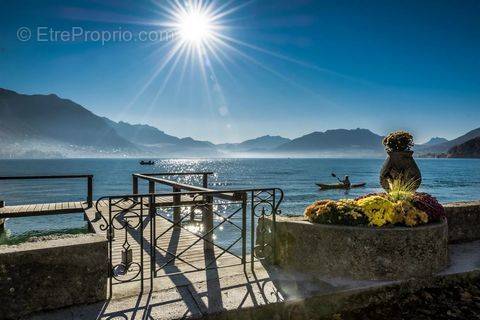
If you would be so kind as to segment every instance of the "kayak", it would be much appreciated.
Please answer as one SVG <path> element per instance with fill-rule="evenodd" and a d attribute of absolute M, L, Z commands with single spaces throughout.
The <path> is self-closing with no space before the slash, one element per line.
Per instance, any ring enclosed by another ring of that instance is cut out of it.
<path fill-rule="evenodd" d="M 321 190 L 338 189 L 347 189 L 344 184 L 339 183 L 335 184 L 328 184 L 316 183 L 316 184 Z M 367 184 L 365 183 L 358 183 L 356 184 L 351 184 L 350 188 L 356 188 L 363 187 Z"/>

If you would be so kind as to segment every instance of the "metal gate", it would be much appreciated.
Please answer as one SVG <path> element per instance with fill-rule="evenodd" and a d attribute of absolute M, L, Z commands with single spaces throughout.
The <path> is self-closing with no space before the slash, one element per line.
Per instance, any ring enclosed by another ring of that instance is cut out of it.
<path fill-rule="evenodd" d="M 254 263 L 259 260 L 268 259 L 275 262 L 275 219 L 283 198 L 283 190 L 275 188 L 269 189 L 254 189 L 136 194 L 100 198 L 96 204 L 99 217 L 103 222 L 99 229 L 106 231 L 108 241 L 109 261 L 110 295 L 114 286 L 127 283 L 138 284 L 139 289 L 143 291 L 145 283 L 152 285 L 155 278 L 205 270 L 241 264 Z M 272 223 L 262 223 L 268 219 Z"/>

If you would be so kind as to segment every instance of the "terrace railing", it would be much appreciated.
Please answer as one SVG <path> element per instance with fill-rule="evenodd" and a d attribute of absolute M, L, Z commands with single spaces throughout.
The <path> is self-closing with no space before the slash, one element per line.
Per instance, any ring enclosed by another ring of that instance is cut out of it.
<path fill-rule="evenodd" d="M 218 263 L 222 266 L 233 261 L 244 264 L 264 259 L 275 261 L 275 234 L 275 216 L 280 212 L 279 207 L 283 199 L 283 191 L 277 188 L 212 190 L 207 188 L 209 171 L 192 173 L 132 174 L 133 194 L 99 198 L 96 204 L 103 203 L 96 211 L 102 211 L 102 230 L 106 231 L 109 242 L 110 274 L 110 290 L 113 284 L 140 281 L 142 290 L 144 279 L 152 279 L 162 276 L 217 268 Z M 185 175 L 200 175 L 204 178 L 201 187 L 165 179 L 164 176 Z M 138 185 L 141 180 L 148 181 L 149 193 L 138 193 Z M 156 192 L 155 184 L 165 185 L 172 188 L 172 192 Z M 272 218 L 273 224 L 257 223 L 259 219 Z"/>
<path fill-rule="evenodd" d="M 86 202 L 90 208 L 93 204 L 93 174 L 80 174 L 78 175 L 49 175 L 27 176 L 1 176 L 0 181 L 27 180 L 49 180 L 72 179 L 86 179 L 87 184 L 86 185 Z M 5 199 L 0 199 L 0 200 L 5 201 Z"/>

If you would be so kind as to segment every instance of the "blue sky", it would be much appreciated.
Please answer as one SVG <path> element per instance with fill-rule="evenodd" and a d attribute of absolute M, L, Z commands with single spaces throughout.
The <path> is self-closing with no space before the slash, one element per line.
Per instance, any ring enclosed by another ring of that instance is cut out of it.
<path fill-rule="evenodd" d="M 135 35 L 142 31 L 164 31 L 171 1 L 109 0 L 58 1 L 50 0 L 0 0 L 0 86 L 24 93 L 53 93 L 75 101 L 97 114 L 117 120 L 154 125 L 170 134 L 220 142 L 234 142 L 266 134 L 278 134 L 292 138 L 314 131 L 338 128 L 368 128 L 380 134 L 397 129 L 411 130 L 420 143 L 433 136 L 452 138 L 480 126 L 480 2 L 475 0 L 447 1 L 361 1 L 280 0 L 231 1 L 221 11 L 230 13 L 217 20 L 218 32 L 232 40 L 229 47 L 216 45 L 215 54 L 209 51 L 200 59 L 190 60 L 175 56 L 166 64 L 167 58 L 176 40 L 159 42 L 111 41 L 102 44 L 96 41 L 37 41 L 38 30 L 71 31 L 73 27 L 87 31 L 127 31 Z M 32 35 L 29 41 L 19 41 L 17 34 L 20 27 L 28 27 Z M 212 3 L 216 9 L 227 1 Z M 201 59 L 205 72 L 201 72 Z M 166 66 L 158 72 L 163 62 Z"/>

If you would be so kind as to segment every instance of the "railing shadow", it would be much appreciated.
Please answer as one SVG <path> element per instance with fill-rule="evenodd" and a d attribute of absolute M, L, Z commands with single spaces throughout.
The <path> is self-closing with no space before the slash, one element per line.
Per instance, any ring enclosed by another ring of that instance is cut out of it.
<path fill-rule="evenodd" d="M 150 319 L 152 313 L 157 314 L 157 307 L 162 307 L 181 304 L 183 306 L 175 310 L 184 310 L 182 316 L 190 315 L 199 316 L 214 312 L 220 312 L 226 309 L 224 305 L 224 294 L 230 290 L 236 290 L 237 294 L 244 295 L 241 299 L 235 299 L 238 303 L 237 309 L 246 306 L 256 306 L 268 303 L 281 301 L 281 296 L 277 290 L 274 294 L 270 286 L 267 290 L 267 284 L 273 282 L 266 276 L 258 277 L 254 269 L 247 271 L 245 255 L 243 256 L 244 270 L 244 279 L 239 281 L 234 285 L 222 284 L 216 259 L 215 253 L 205 239 L 201 239 L 204 245 L 203 256 L 204 264 L 209 267 L 204 270 L 206 281 L 206 291 L 202 292 L 196 289 L 195 283 L 177 266 L 172 261 L 172 256 L 175 260 L 178 253 L 181 236 L 181 229 L 172 228 L 168 243 L 167 250 L 157 248 L 156 241 L 145 237 L 144 231 L 155 226 L 156 222 L 152 220 L 152 216 L 157 220 L 157 214 L 143 215 L 142 230 L 126 228 L 128 234 L 144 251 L 140 254 L 153 255 L 154 262 L 153 267 L 155 271 L 159 263 L 165 264 L 163 268 L 168 268 L 163 276 L 168 278 L 174 285 L 176 289 L 177 297 L 158 301 L 158 297 L 152 294 L 154 289 L 152 277 L 148 294 L 142 291 L 138 293 L 137 301 L 132 307 L 125 307 L 115 311 L 110 311 L 109 304 L 116 310 L 116 302 L 109 302 L 106 307 L 99 311 L 98 318 L 105 319 L 116 317 L 122 318 L 132 316 L 136 317 L 141 314 L 142 319 Z M 279 203 L 283 197 L 283 192 L 277 205 L 271 204 L 273 212 L 277 210 Z M 262 204 L 268 202 L 257 196 Z M 204 193 L 210 195 L 214 193 L 209 191 Z M 221 193 L 235 191 L 215 191 Z M 130 197 L 140 197 L 143 195 L 133 195 Z M 228 308 L 232 308 L 231 300 Z M 272 294 L 275 296 L 272 300 Z"/>

